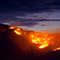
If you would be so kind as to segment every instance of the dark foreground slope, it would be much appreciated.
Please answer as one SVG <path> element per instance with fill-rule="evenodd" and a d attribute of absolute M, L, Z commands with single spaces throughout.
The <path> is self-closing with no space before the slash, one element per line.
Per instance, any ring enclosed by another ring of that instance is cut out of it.
<path fill-rule="evenodd" d="M 23 36 L 20 36 L 15 34 L 13 29 L 11 30 L 9 29 L 9 26 L 0 24 L 0 60 L 60 60 L 60 51 L 50 52 L 49 53 L 43 54 L 44 53 L 43 50 L 42 51 L 35 48 L 34 50 L 33 47 L 35 46 L 30 41 L 28 41 L 29 38 L 23 37 Z M 41 52 L 42 52 L 42 53 Z M 43 54 L 43 55 L 42 55 Z"/>

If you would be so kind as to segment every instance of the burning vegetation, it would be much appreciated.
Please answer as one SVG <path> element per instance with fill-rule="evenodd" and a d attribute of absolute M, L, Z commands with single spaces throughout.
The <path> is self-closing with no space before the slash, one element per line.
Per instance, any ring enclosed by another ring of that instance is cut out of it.
<path fill-rule="evenodd" d="M 48 59 L 52 60 L 53 57 L 53 59 L 54 60 L 54 58 L 57 58 L 59 60 L 58 58 L 60 58 L 60 32 L 52 33 L 47 33 L 37 32 L 32 30 L 28 30 L 16 27 L 12 26 L 7 26 L 7 28 L 4 24 L 3 27 L 2 25 L 1 25 L 0 29 L 1 27 L 0 33 L 1 31 L 0 36 L 0 58 L 1 56 L 5 58 L 4 59 L 9 57 L 10 59 L 10 57 L 14 58 L 14 60 L 15 60 L 15 57 L 17 57 L 18 58 L 19 56 L 19 60 L 20 60 L 21 57 L 22 59 L 23 60 L 28 60 L 26 59 L 30 60 L 34 60 L 32 59 L 37 60 L 37 59 L 40 60 L 50 60 Z"/>
<path fill-rule="evenodd" d="M 21 36 L 23 35 L 28 37 L 26 38 L 30 38 L 28 39 L 33 43 L 31 44 L 36 44 L 34 45 L 38 46 L 39 49 L 49 48 L 47 47 L 51 46 L 51 48 L 53 51 L 60 50 L 60 33 L 44 33 L 32 31 L 27 30 L 18 28 L 19 27 L 11 27 L 13 26 L 9 27 L 9 29 L 14 29 L 14 33 Z M 30 33 L 27 33 L 28 32 Z"/>

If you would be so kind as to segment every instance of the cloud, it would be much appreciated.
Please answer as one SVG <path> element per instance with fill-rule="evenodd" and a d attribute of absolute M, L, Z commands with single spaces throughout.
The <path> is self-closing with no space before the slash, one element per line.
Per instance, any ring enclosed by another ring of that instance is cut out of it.
<path fill-rule="evenodd" d="M 30 27 L 35 25 L 38 25 L 39 23 L 37 23 L 42 21 L 60 21 L 60 18 L 58 18 L 60 16 L 60 14 L 58 14 L 60 11 L 57 12 L 56 10 L 55 12 L 49 12 L 49 13 L 48 12 L 39 13 L 37 12 L 37 13 L 24 13 L 24 14 L 19 14 L 19 15 L 17 15 L 18 13 L 17 14 L 0 14 L 0 23 L 8 24 L 8 25 L 12 25 L 12 26 L 27 26 L 27 27 Z M 41 26 L 45 26 L 45 25 L 41 25 Z M 56 15 L 58 15 L 56 16 Z M 58 19 L 57 18 L 58 18 Z"/>
<path fill-rule="evenodd" d="M 1 0 L 3 1 L 0 1 L 0 12 L 5 13 L 3 12 L 9 13 L 16 12 L 20 11 L 18 12 L 24 12 L 22 13 L 28 12 L 32 13 L 33 12 L 43 12 L 55 10 L 55 9 L 60 10 L 60 0 L 36 0 L 38 1 L 34 0 L 18 0 L 20 1 L 16 0 L 5 1 Z"/>
<path fill-rule="evenodd" d="M 2 23 L 5 24 L 12 26 L 22 26 L 31 27 L 35 25 L 38 25 L 39 24 L 38 21 L 30 21 L 26 20 L 25 22 L 24 20 L 16 21 L 18 20 L 14 21 L 10 20 L 11 21 L 6 21 Z"/>

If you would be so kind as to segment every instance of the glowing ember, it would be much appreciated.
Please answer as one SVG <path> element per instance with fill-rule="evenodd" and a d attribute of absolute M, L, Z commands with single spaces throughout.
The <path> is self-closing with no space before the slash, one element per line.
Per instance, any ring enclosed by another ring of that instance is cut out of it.
<path fill-rule="evenodd" d="M 16 27 L 11 26 L 9 29 L 14 29 Z"/>
<path fill-rule="evenodd" d="M 14 29 L 14 31 L 17 35 L 21 35 L 20 28 L 14 27 L 12 26 L 8 29 Z"/>
<path fill-rule="evenodd" d="M 41 49 L 42 48 L 48 47 L 48 46 L 47 42 L 46 44 L 44 44 L 38 47 Z"/>
<path fill-rule="evenodd" d="M 21 29 L 17 28 L 18 31 Z"/>
<path fill-rule="evenodd" d="M 21 35 L 21 32 L 19 32 L 16 30 L 13 31 L 18 35 Z"/>
<path fill-rule="evenodd" d="M 59 50 L 60 50 L 60 47 L 56 48 L 55 47 L 54 51 Z"/>

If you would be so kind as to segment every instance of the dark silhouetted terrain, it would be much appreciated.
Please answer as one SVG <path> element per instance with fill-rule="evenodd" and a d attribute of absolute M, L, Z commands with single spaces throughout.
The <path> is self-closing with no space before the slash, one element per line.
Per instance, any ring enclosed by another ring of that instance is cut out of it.
<path fill-rule="evenodd" d="M 37 46 L 35 46 L 34 44 L 32 44 L 27 35 L 26 36 L 22 35 L 22 36 L 20 36 L 14 33 L 14 29 L 9 29 L 9 26 L 6 25 L 0 24 L 0 60 L 60 60 L 60 51 L 55 51 L 55 52 L 48 52 L 48 53 L 45 53 L 45 50 L 49 48 L 44 49 L 40 50 L 37 48 Z M 27 34 L 28 34 L 28 31 L 27 31 Z M 23 30 L 22 30 L 23 31 Z M 45 53 L 45 54 L 44 53 Z"/>

